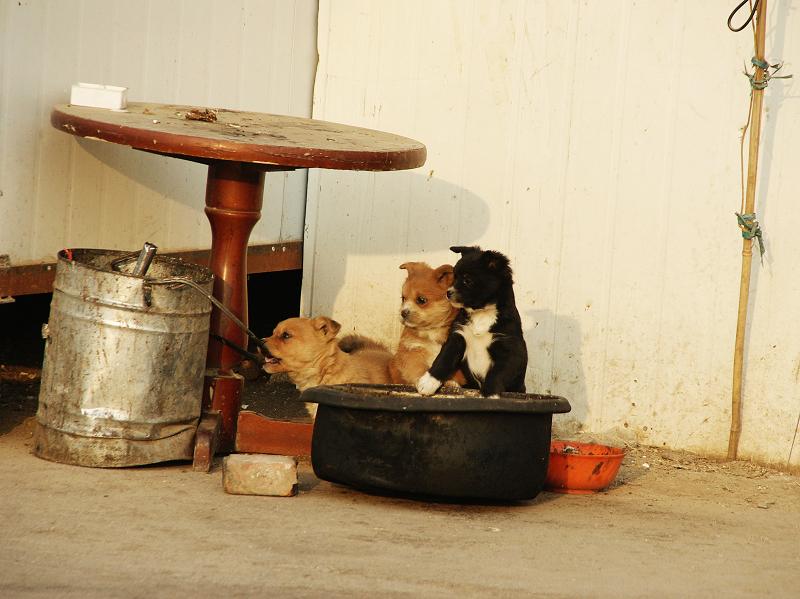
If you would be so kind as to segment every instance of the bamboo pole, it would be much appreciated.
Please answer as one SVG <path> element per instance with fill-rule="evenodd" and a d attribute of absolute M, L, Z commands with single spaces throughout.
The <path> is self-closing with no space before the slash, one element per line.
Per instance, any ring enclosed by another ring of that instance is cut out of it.
<path fill-rule="evenodd" d="M 749 298 L 753 239 L 744 238 L 742 248 L 742 261 L 737 324 L 734 353 L 731 422 L 727 458 L 733 461 L 737 458 L 741 430 L 743 357 Z M 763 97 L 764 90 L 752 88 L 751 117 L 748 158 L 748 167 L 744 214 L 754 213 Z M 756 15 L 755 56 L 760 62 L 764 60 L 766 17 L 767 0 L 760 0 Z M 765 73 L 760 67 L 756 67 L 755 81 L 763 80 Z"/>

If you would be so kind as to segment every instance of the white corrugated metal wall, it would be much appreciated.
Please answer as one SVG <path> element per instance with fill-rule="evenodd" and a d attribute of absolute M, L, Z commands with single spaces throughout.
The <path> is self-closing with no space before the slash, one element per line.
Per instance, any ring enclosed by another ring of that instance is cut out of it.
<path fill-rule="evenodd" d="M 739 209 L 739 128 L 744 125 L 749 89 L 741 67 L 752 56 L 752 35 L 730 33 L 724 24 L 733 3 L 726 1 L 609 2 L 548 0 L 383 2 L 324 0 L 319 12 L 319 62 L 313 117 L 397 132 L 426 142 L 430 155 L 424 170 L 396 173 L 312 172 L 309 182 L 304 312 L 333 315 L 346 326 L 394 342 L 399 335 L 398 308 L 402 261 L 421 258 L 435 265 L 453 260 L 449 245 L 474 243 L 508 252 L 515 266 L 518 301 L 530 354 L 529 390 L 565 395 L 573 404 L 573 417 L 595 432 L 615 429 L 643 442 L 721 454 L 726 450 L 730 415 L 731 361 L 736 314 L 741 243 L 733 212 Z M 745 403 L 741 455 L 781 464 L 800 465 L 795 436 L 800 408 L 800 328 L 795 317 L 800 291 L 794 268 L 800 245 L 795 197 L 799 185 L 800 121 L 795 80 L 774 80 L 767 91 L 758 210 L 769 248 L 762 267 L 755 258 L 751 316 L 746 359 Z M 771 1 L 767 43 L 769 60 L 786 60 L 789 73 L 800 65 L 800 15 L 788 1 Z"/>
<path fill-rule="evenodd" d="M 619 429 L 644 442 L 723 453 L 729 424 L 730 370 L 738 278 L 740 243 L 732 214 L 738 207 L 738 128 L 743 124 L 747 90 L 740 66 L 752 55 L 748 33 L 730 34 L 724 26 L 730 2 L 708 2 L 448 1 L 392 3 L 338 0 L 321 2 L 314 117 L 403 133 L 428 144 L 427 167 L 411 173 L 310 172 L 304 311 L 332 314 L 346 325 L 393 342 L 400 332 L 396 313 L 403 260 L 420 257 L 436 264 L 453 260 L 446 248 L 453 243 L 478 243 L 508 252 L 515 264 L 519 302 L 530 352 L 529 389 L 566 395 L 574 405 L 573 415 L 590 430 Z M 67 100 L 69 84 L 79 80 L 128 85 L 131 100 L 163 101 L 309 115 L 315 65 L 316 2 L 212 1 L 137 2 L 89 0 L 4 0 L 0 4 L 0 250 L 15 262 L 46 259 L 64 246 L 136 247 L 145 238 L 170 248 L 208 246 L 210 233 L 203 213 L 204 167 L 60 134 L 48 125 L 49 106 Z M 793 316 L 799 289 L 791 268 L 800 246 L 792 200 L 800 175 L 794 167 L 800 125 L 793 80 L 774 81 L 767 92 L 759 207 L 769 251 L 763 266 L 756 263 L 747 360 L 742 454 L 769 461 L 800 465 L 800 450 L 794 443 L 799 405 L 800 339 Z M 306 173 L 270 174 L 262 219 L 251 237 L 255 242 L 297 239 L 302 234 Z M 788 1 L 771 1 L 768 58 L 798 65 L 798 16 Z"/>
<path fill-rule="evenodd" d="M 128 1 L 119 0 L 0 0 L 0 254 L 9 254 L 13 263 L 51 259 L 63 247 L 137 248 L 146 239 L 166 248 L 210 247 L 210 230 L 204 212 L 205 166 L 134 151 L 124 147 L 76 138 L 57 131 L 48 124 L 51 105 L 68 101 L 70 84 L 81 81 L 129 86 L 129 100 L 175 103 L 310 116 L 316 61 L 316 0 L 236 0 Z M 271 174 L 267 180 L 262 218 L 251 236 L 252 243 L 297 240 L 302 237 L 307 171 Z"/>

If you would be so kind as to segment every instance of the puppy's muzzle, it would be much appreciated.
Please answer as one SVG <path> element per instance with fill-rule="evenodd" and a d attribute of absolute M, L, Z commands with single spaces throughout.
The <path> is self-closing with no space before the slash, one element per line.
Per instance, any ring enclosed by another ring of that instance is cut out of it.
<path fill-rule="evenodd" d="M 265 363 L 270 364 L 278 364 L 281 360 L 270 353 L 268 349 L 265 344 L 264 348 L 258 351 L 263 355 Z"/>
<path fill-rule="evenodd" d="M 455 287 L 450 287 L 446 292 L 446 296 L 451 305 L 457 308 L 463 308 L 462 303 L 458 293 Z"/>
<path fill-rule="evenodd" d="M 407 320 L 410 314 L 411 313 L 409 309 L 402 309 L 400 313 L 403 320 Z"/>

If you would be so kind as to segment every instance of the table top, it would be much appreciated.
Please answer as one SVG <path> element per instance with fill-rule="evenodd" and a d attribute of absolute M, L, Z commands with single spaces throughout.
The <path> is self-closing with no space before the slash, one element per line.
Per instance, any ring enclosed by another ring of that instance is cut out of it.
<path fill-rule="evenodd" d="M 54 106 L 51 115 L 51 124 L 58 129 L 77 136 L 126 145 L 138 149 L 208 162 L 223 160 L 285 167 L 383 171 L 415 168 L 425 164 L 426 148 L 422 143 L 405 137 L 373 130 L 306 118 L 261 113 L 187 106 L 135 102 L 127 104 L 127 110 L 119 111 L 65 104 Z"/>

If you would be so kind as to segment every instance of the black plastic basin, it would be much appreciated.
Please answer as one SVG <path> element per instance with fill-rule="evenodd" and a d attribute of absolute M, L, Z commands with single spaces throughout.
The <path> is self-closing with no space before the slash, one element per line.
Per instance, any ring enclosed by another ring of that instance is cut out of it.
<path fill-rule="evenodd" d="M 534 498 L 542 488 L 547 470 L 551 437 L 552 414 L 570 412 L 570 403 L 562 397 L 530 394 L 506 393 L 495 399 L 484 398 L 471 391 L 450 395 L 420 396 L 413 387 L 394 385 L 337 385 L 311 388 L 302 393 L 301 401 L 319 403 L 312 440 L 312 467 L 319 478 L 368 490 L 381 490 L 417 495 L 460 499 L 521 500 Z"/>

